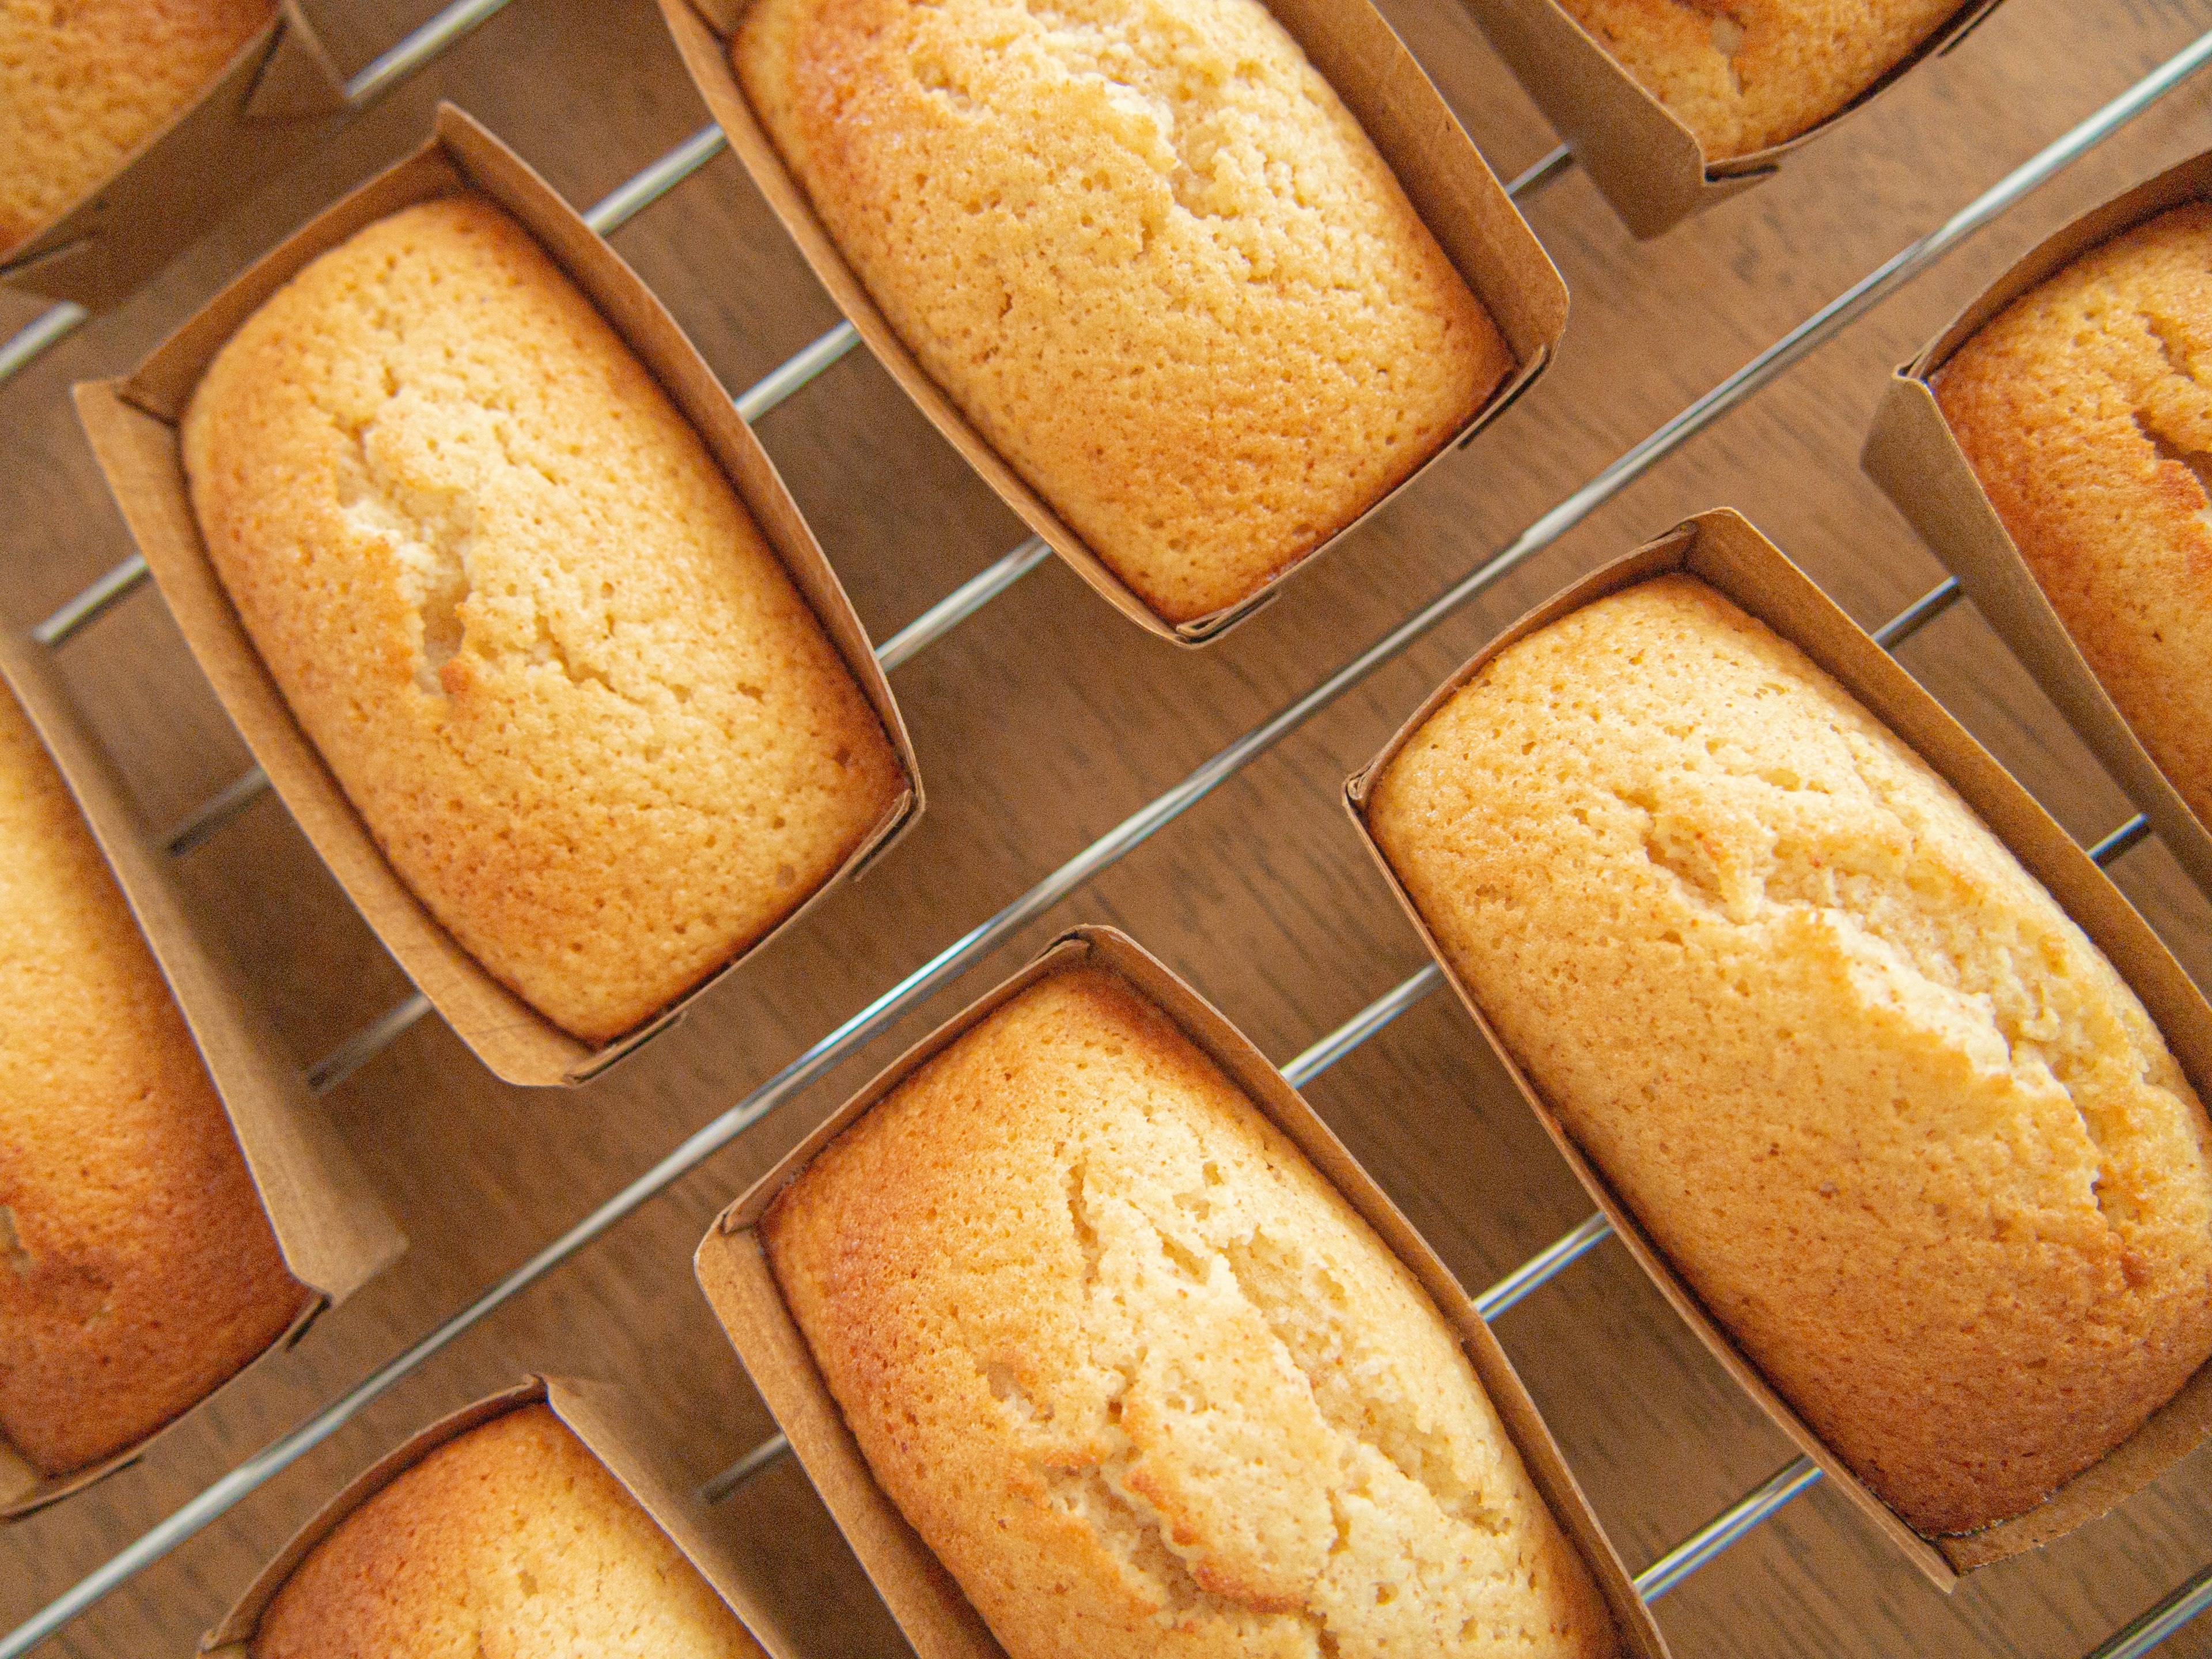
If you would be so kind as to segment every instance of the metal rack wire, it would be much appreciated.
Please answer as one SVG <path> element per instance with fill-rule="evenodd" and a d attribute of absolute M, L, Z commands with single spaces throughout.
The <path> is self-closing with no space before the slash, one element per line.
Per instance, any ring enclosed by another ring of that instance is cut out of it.
<path fill-rule="evenodd" d="M 0 1659 L 15 1659 L 232 1508 L 477 1323 L 537 1282 L 871 1041 L 997 945 L 1135 848 L 1537 552 L 1553 544 L 1695 434 L 1731 410 L 2070 161 L 2103 141 L 2212 59 L 2209 33 L 1860 281 L 1671 419 L 1419 611 L 868 1004 L 541 1250 L 307 1420 L 219 1480 L 0 1641 Z M 1656 1600 L 1819 1480 L 1818 1467 L 1801 1456 L 1638 1575 L 1638 1593 Z M 1033 538 L 979 573 L 885 642 L 877 654 L 886 668 L 898 666 L 1042 562 L 1048 550 Z M 1433 965 L 1389 991 L 1283 1067 L 1294 1085 L 1310 1081 L 1443 984 Z M 601 232 L 618 227 L 720 152 L 722 135 L 709 127 L 610 195 L 586 216 Z M 501 8 L 506 0 L 455 4 L 356 77 L 364 101 Z M 1492 1319 L 1556 1276 L 1612 1231 L 1600 1215 L 1580 1224 L 1477 1297 L 1478 1310 Z M 2098 1648 L 2091 1659 L 2133 1659 L 2212 1604 L 2212 1568 L 2207 1568 Z M 753 420 L 836 362 L 857 343 L 849 325 L 840 325 L 735 400 L 741 414 Z M 33 635 L 51 646 L 66 641 L 144 579 L 144 568 L 127 560 L 40 625 Z M 398 1006 L 319 1063 L 309 1074 L 326 1089 L 412 1024 L 428 1006 L 417 996 Z M 197 846 L 267 787 L 251 772 L 205 804 L 168 837 L 173 852 Z M 1958 600 L 1958 585 L 1947 580 L 1875 633 L 1893 650 Z M 708 1482 L 708 1494 L 722 1497 L 783 1451 L 779 1436 Z M 2139 815 L 2090 849 L 2098 863 L 2110 863 L 2147 836 Z M 1560 149 L 1513 183 L 1522 195 L 1555 178 L 1570 162 Z M 13 366 L 14 342 L 0 352 L 0 380 Z"/>

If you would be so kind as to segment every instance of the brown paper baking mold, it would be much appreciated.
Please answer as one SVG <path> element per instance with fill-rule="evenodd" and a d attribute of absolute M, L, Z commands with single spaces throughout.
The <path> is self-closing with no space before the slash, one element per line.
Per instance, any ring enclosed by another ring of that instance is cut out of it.
<path fill-rule="evenodd" d="M 1370 783 L 1437 710 L 1504 648 L 1593 601 L 1666 573 L 1681 571 L 1703 580 L 1802 651 L 1895 733 L 1951 786 L 2110 960 L 2147 1009 L 2201 1098 L 2212 1098 L 2212 1009 L 2160 940 L 2102 872 L 2029 793 L 1913 678 L 1741 514 L 1724 508 L 1701 514 L 1643 548 L 1592 573 L 1514 623 L 1443 684 L 1346 788 L 1346 803 L 1361 837 L 1430 953 L 1552 1140 L 1643 1269 L 1728 1373 L 1862 1512 L 1941 1589 L 1953 1589 L 1961 1574 L 2051 1542 L 2103 1514 L 2185 1456 L 2212 1431 L 2212 1362 L 2130 1438 L 2022 1516 L 1969 1534 L 1931 1537 L 1917 1532 L 1879 1499 L 1766 1381 L 1681 1279 L 1595 1166 L 1583 1154 L 1505 1047 L 1443 951 L 1367 827 L 1364 811 Z"/>
<path fill-rule="evenodd" d="M 201 1644 L 200 1651 L 223 1659 L 245 1659 L 268 1607 L 303 1561 L 353 1513 L 437 1449 L 512 1411 L 543 1401 L 641 1507 L 743 1624 L 762 1654 L 792 1659 L 801 1650 L 769 1615 L 755 1595 L 726 1526 L 699 1498 L 685 1474 L 630 1399 L 611 1384 L 534 1375 L 520 1383 L 466 1406 L 416 1433 L 347 1485 L 295 1534 Z"/>
<path fill-rule="evenodd" d="M 1930 383 L 1957 350 L 2010 303 L 2096 246 L 2182 203 L 2212 197 L 2212 151 L 2185 161 L 2074 221 L 2032 250 L 1947 325 L 1917 358 L 1895 371 L 1884 393 L 1862 457 L 1864 468 L 1957 578 L 1966 594 L 2134 804 L 2193 882 L 2212 896 L 2212 836 L 2149 755 L 2075 646 L 1981 488 L 1936 402 Z"/>
<path fill-rule="evenodd" d="M 1666 1644 L 1510 1360 L 1448 1267 L 1277 1068 L 1212 1005 L 1121 932 L 1096 926 L 1075 928 L 1053 943 L 1036 960 L 901 1055 L 716 1218 L 694 1258 L 700 1285 L 745 1367 L 848 1542 L 921 1659 L 1004 1659 L 1003 1652 L 952 1577 L 876 1483 L 781 1297 L 754 1229 L 770 1203 L 836 1137 L 930 1059 L 1039 980 L 1082 964 L 1105 967 L 1168 1016 L 1311 1161 L 1414 1275 L 1452 1327 L 1544 1500 L 1589 1570 L 1631 1655 L 1664 1659 Z"/>
<path fill-rule="evenodd" d="M 143 143 L 115 171 L 52 221 L 0 252 L 0 285 L 77 304 L 96 313 L 120 303 L 200 235 L 251 189 L 325 137 L 348 107 L 343 86 L 302 0 L 283 0 L 272 21 L 247 42 L 188 106 Z"/>
<path fill-rule="evenodd" d="M 191 928 L 162 862 L 112 770 L 85 730 L 44 653 L 11 637 L 0 637 L 0 677 L 21 705 L 83 816 L 185 1020 L 220 1098 L 289 1270 L 307 1291 L 299 1315 L 262 1358 L 288 1351 L 325 1310 L 341 1303 L 404 1251 L 404 1239 L 228 965 Z M 15 1519 L 77 1492 L 137 1460 L 159 1437 L 191 1416 L 262 1359 L 258 1358 L 169 1423 L 130 1448 L 65 1476 L 46 1476 L 0 1443 L 0 1520 Z"/>
<path fill-rule="evenodd" d="M 2002 1 L 1968 0 L 1947 24 L 1843 107 L 1791 139 L 1741 156 L 1708 161 L 1695 135 L 1612 57 L 1554 0 L 1463 0 L 1479 27 L 1633 234 L 1648 239 L 1778 173 L 1787 155 L 1859 110 L 1922 62 L 1954 49 Z"/>
<path fill-rule="evenodd" d="M 659 0 L 662 13 L 702 95 L 760 191 L 839 309 L 924 416 L 1018 516 L 1111 605 L 1155 635 L 1187 647 L 1209 644 L 1278 595 L 1284 581 L 1333 548 L 1468 441 L 1529 387 L 1547 365 L 1564 333 L 1569 301 L 1563 280 L 1504 190 L 1402 42 L 1368 0 L 1268 0 L 1269 8 L 1358 119 L 1460 275 L 1490 312 L 1517 364 L 1486 403 L 1419 469 L 1342 530 L 1293 562 L 1237 604 L 1188 623 L 1172 623 L 1158 616 L 991 447 L 911 356 L 847 263 L 753 113 L 731 66 L 727 40 L 745 9 L 744 0 Z"/>
<path fill-rule="evenodd" d="M 418 151 L 331 205 L 216 297 L 127 378 L 78 386 L 77 409 L 109 484 L 194 656 L 277 793 L 380 940 L 459 1036 L 496 1075 L 511 1083 L 540 1086 L 586 1082 L 669 1027 L 744 962 L 799 923 L 826 895 L 869 866 L 915 820 L 923 806 L 919 768 L 904 722 L 861 623 L 774 465 L 696 349 L 641 280 L 552 189 L 489 132 L 451 105 L 440 107 L 432 137 Z M 466 191 L 481 192 L 517 219 L 595 305 L 696 428 L 857 681 L 896 750 L 908 787 L 841 868 L 780 924 L 648 1022 L 596 1048 L 558 1029 L 486 972 L 429 914 L 391 867 L 267 674 L 210 564 L 189 498 L 176 427 L 209 362 L 257 307 L 307 264 L 364 227 L 415 203 Z"/>

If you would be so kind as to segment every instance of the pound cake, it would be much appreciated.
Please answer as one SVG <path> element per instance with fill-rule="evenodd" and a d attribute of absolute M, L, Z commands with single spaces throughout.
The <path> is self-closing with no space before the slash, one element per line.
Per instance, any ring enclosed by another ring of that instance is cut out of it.
<path fill-rule="evenodd" d="M 733 958 L 834 875 L 899 799 L 903 772 L 877 714 L 697 434 L 617 335 L 521 227 L 483 198 L 457 196 L 404 209 L 316 259 L 256 312 L 211 363 L 182 423 L 184 463 L 210 559 L 277 687 L 398 875 L 481 965 L 557 1025 L 591 1042 L 628 1031 Z"/>
<path fill-rule="evenodd" d="M 1592 603 L 1503 650 L 1419 727 L 1374 784 L 1367 822 L 1451 965 L 1553 1112 L 1741 1350 L 1876 1494 L 1923 1534 L 1965 1533 L 2020 1514 L 2128 1437 L 2212 1354 L 2212 1126 L 2139 1001 L 2081 930 L 1932 769 L 1796 648 L 1695 579 L 1669 575 Z"/>
<path fill-rule="evenodd" d="M 2014 302 L 1969 340 L 1934 378 L 1934 391 L 1947 422 L 2021 555 L 2084 659 L 2151 757 L 2202 823 L 2212 822 L 2212 205 L 2197 202 L 2166 213 L 2095 248 Z"/>
<path fill-rule="evenodd" d="M 252 1659 L 757 1659 L 760 1650 L 732 1613 L 641 1506 L 546 1405 L 534 1403 L 502 1414 L 441 1445 L 352 1512 L 301 1561 L 270 1603 L 247 1649 Z"/>
<path fill-rule="evenodd" d="M 1961 11 L 1960 0 L 1558 0 L 1559 3 L 1630 76 L 1695 134 L 1707 162 L 1743 156 L 1794 138 L 1841 111 Z"/>
<path fill-rule="evenodd" d="M 918 1069 L 815 1158 L 765 1213 L 759 1228 L 777 1284 L 878 1482 L 953 1575 L 1012 1659 L 1175 1659 L 1183 1656 L 1386 1653 L 1579 1656 L 1615 1652 L 1611 1620 L 1581 1561 L 1537 1492 L 1450 1328 L 1411 1273 L 1296 1148 L 1173 1023 L 1109 971 L 1080 966 L 1037 981 Z"/>
<path fill-rule="evenodd" d="M 15 700 L 0 685 L 0 1441 L 47 1476 L 63 1476 L 132 1446 L 198 1402 L 275 1342 L 306 1306 L 309 1293 L 289 1276 L 223 1109 L 179 1009 L 64 783 Z"/>
<path fill-rule="evenodd" d="M 137 147 L 187 107 L 249 40 L 276 15 L 276 0 L 0 0 L 0 252 L 53 221 L 119 167 Z"/>
<path fill-rule="evenodd" d="M 758 0 L 736 31 L 732 60 L 749 101 L 839 249 L 908 350 L 983 438 L 1158 617 L 1180 623 L 1232 606 L 1329 538 L 1417 469 L 1476 413 L 1513 368 L 1510 352 L 1351 113 L 1258 0 Z"/>

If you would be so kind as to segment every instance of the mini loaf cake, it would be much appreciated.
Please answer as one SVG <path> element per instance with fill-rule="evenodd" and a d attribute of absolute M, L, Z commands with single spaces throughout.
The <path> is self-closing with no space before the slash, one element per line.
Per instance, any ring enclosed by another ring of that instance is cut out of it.
<path fill-rule="evenodd" d="M 184 462 L 210 559 L 278 688 L 399 876 L 477 962 L 556 1024 L 588 1042 L 616 1037 L 682 995 L 774 927 L 839 869 L 900 797 L 902 770 L 876 714 L 704 445 L 643 366 L 520 226 L 483 199 L 464 196 L 414 206 L 368 228 L 309 265 L 252 315 L 210 366 L 182 424 Z"/>
<path fill-rule="evenodd" d="M 195 1404 L 272 1344 L 305 1308 L 308 1293 L 289 1276 L 225 1114 L 177 1006 L 66 787 L 15 699 L 0 685 L 0 1441 L 46 1475 L 64 1475 L 132 1446 Z"/>
<path fill-rule="evenodd" d="M 757 1659 L 760 1651 L 733 1613 L 639 1504 L 550 1408 L 539 1403 L 510 1411 L 440 1446 L 353 1511 L 303 1559 L 270 1602 L 248 1648 L 251 1659 Z"/>
<path fill-rule="evenodd" d="M 1507 647 L 1448 700 L 1389 763 L 1370 792 L 1367 822 L 1452 966 L 1551 1109 L 1743 1352 L 1881 1498 L 1924 1534 L 1964 1533 L 2021 1513 L 2134 1432 L 2212 1353 L 2212 1127 L 2142 1006 L 2080 929 L 1930 769 L 1798 651 L 1695 579 L 1671 575 L 1596 601 Z"/>
<path fill-rule="evenodd" d="M 838 247 L 908 349 L 988 442 L 1159 617 L 1184 623 L 1233 605 L 1334 534 L 1413 471 L 1479 410 L 1512 368 L 1511 354 L 1353 118 L 1258 0 L 758 0 L 738 28 L 732 61 L 749 100 Z"/>
<path fill-rule="evenodd" d="M 2212 204 L 2191 204 L 2139 226 L 2077 259 L 2005 310 L 1964 345 L 1934 379 L 1935 392 L 1949 427 L 2020 553 L 2090 668 L 2148 752 L 2201 822 L 2212 823 Z"/>
<path fill-rule="evenodd" d="M 190 105 L 244 46 L 276 15 L 276 0 L 9 0 L 0 7 L 0 252 L 52 221 L 119 167 L 137 147 Z"/>
<path fill-rule="evenodd" d="M 1746 155 L 1794 138 L 1841 111 L 1962 10 L 1961 0 L 1558 0 L 1559 3 L 1627 72 L 1695 135 L 1708 162 Z"/>
<path fill-rule="evenodd" d="M 1168 1018 L 1104 969 L 1075 967 L 1030 987 L 908 1078 L 817 1158 L 766 1212 L 759 1230 L 786 1301 L 879 1484 L 952 1574 L 1012 1659 L 1266 1654 L 1597 1655 L 1615 1651 L 1608 1613 L 1528 1474 L 1451 1330 L 1407 1269 L 1302 1154 Z"/>

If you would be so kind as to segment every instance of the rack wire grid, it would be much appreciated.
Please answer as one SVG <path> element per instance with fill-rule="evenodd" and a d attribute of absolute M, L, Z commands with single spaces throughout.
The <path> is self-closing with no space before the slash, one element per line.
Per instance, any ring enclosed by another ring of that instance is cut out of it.
<path fill-rule="evenodd" d="M 137 1540 L 6 1638 L 0 1657 L 24 1653 L 242 1501 L 455 1340 L 835 1068 L 1001 944 L 1154 835 L 1532 557 L 1557 543 L 1696 434 L 1705 430 L 2067 165 L 2124 127 L 2212 59 L 2212 34 L 2206 34 L 1863 277 L 1632 447 L 1421 609 L 853 1015 L 519 1267 Z M 1636 1583 L 1648 1601 L 1662 1596 L 1820 1480 L 1818 1467 L 1798 1456 L 1644 1570 Z M 878 649 L 887 671 L 904 665 L 1045 562 L 1049 550 L 1030 537 L 927 608 Z M 452 4 L 350 80 L 347 96 L 357 107 L 374 100 L 501 9 L 507 0 Z M 1432 965 L 1419 970 L 1283 1066 L 1286 1079 L 1303 1088 L 1443 986 Z M 720 131 L 709 125 L 630 178 L 584 216 L 596 231 L 611 234 L 702 167 L 726 147 Z M 1591 1215 L 1475 1299 L 1484 1318 L 1494 1321 L 1610 1236 L 1604 1217 Z M 733 399 L 741 416 L 755 422 L 823 374 L 858 343 L 850 325 L 839 323 Z M 2096 1659 L 2147 1653 L 2212 1604 L 2212 1566 L 2185 1582 L 2096 1648 Z M 335 1088 L 428 1012 L 419 993 L 403 999 L 308 1068 L 318 1093 Z M 33 628 L 33 637 L 51 648 L 72 640 L 145 580 L 145 565 L 133 555 Z M 268 788 L 257 768 L 202 802 L 162 839 L 178 857 L 207 843 Z M 1895 651 L 1946 612 L 1962 596 L 1946 578 L 1875 632 L 1878 642 Z M 0 350 L 0 380 L 63 338 L 83 319 L 56 307 Z M 709 1501 L 725 1501 L 789 1449 L 775 1435 L 704 1483 Z M 1509 190 L 1523 204 L 1572 167 L 1562 146 L 1516 177 Z M 2108 865 L 2148 839 L 2148 825 L 2136 814 L 2089 848 L 2097 863 Z"/>

